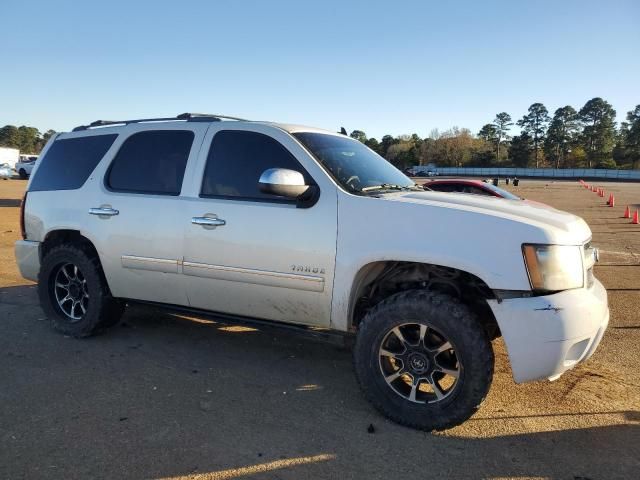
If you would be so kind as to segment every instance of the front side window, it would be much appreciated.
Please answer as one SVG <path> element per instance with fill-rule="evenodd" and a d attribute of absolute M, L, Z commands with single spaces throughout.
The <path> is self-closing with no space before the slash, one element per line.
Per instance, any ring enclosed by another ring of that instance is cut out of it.
<path fill-rule="evenodd" d="M 293 134 L 315 157 L 340 185 L 349 192 L 367 194 L 365 193 L 378 193 L 385 190 L 423 189 L 418 187 L 405 175 L 386 160 L 356 140 L 341 136 L 320 133 L 300 132 Z"/>
<path fill-rule="evenodd" d="M 124 142 L 108 170 L 105 183 L 108 188 L 115 191 L 124 192 L 169 195 L 179 195 L 187 162 L 194 138 L 194 132 L 187 130 L 156 130 L 136 133 L 132 135 Z"/>
<path fill-rule="evenodd" d="M 201 196 L 208 197 L 234 198 L 240 200 L 285 202 L 289 203 L 293 201 L 261 192 L 259 186 L 259 178 L 265 170 L 273 168 L 283 168 L 297 171 L 303 174 L 308 184 L 312 183 L 308 175 L 293 155 L 281 144 L 269 136 L 254 132 L 235 130 L 223 130 L 214 135 L 208 156 L 201 189 Z"/>

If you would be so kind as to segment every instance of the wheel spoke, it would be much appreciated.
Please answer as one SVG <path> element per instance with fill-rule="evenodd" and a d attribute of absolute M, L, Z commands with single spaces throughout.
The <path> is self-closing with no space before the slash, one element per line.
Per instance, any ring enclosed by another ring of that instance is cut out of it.
<path fill-rule="evenodd" d="M 385 377 L 386 382 L 390 384 L 391 383 L 401 376 L 405 372 L 401 369 L 400 369 Z"/>
<path fill-rule="evenodd" d="M 455 369 L 452 369 L 444 368 L 439 365 L 437 365 L 436 370 L 437 371 L 455 378 L 459 378 L 459 374 L 460 374 L 459 370 Z"/>
<path fill-rule="evenodd" d="M 63 289 L 67 291 L 69 290 L 69 284 L 63 284 L 59 282 L 56 282 L 55 285 L 55 287 Z"/>
<path fill-rule="evenodd" d="M 445 393 L 442 389 L 438 383 L 433 377 L 434 376 L 429 376 L 431 377 L 427 380 L 433 390 L 435 395 L 438 400 L 444 398 Z"/>
<path fill-rule="evenodd" d="M 419 343 L 424 344 L 424 341 L 428 328 L 426 325 L 422 324 L 420 324 L 419 341 Z"/>
<path fill-rule="evenodd" d="M 416 396 L 418 387 L 420 382 L 416 379 L 414 378 L 412 382 L 411 390 L 409 396 L 409 400 L 416 402 Z"/>
<path fill-rule="evenodd" d="M 453 348 L 450 342 L 446 340 L 443 344 L 436 348 L 432 350 L 431 350 L 434 355 L 435 356 L 447 350 L 449 350 Z"/>
<path fill-rule="evenodd" d="M 389 351 L 383 348 L 381 348 L 380 351 L 380 355 L 386 357 L 392 358 L 398 360 L 399 360 L 398 355 L 400 355 L 390 351 Z"/>
<path fill-rule="evenodd" d="M 392 331 L 405 348 L 406 348 L 407 342 L 399 328 L 400 327 L 395 327 Z"/>
<path fill-rule="evenodd" d="M 82 312 L 82 314 L 85 314 L 86 312 L 86 307 L 84 305 L 83 301 L 80 301 L 78 302 L 81 308 Z"/>
<path fill-rule="evenodd" d="M 63 266 L 60 270 L 67 279 L 68 281 L 69 279 L 70 282 L 71 278 L 70 276 L 66 270 L 66 265 L 64 268 Z"/>
<path fill-rule="evenodd" d="M 78 268 L 74 263 L 73 267 L 74 279 L 78 279 Z"/>

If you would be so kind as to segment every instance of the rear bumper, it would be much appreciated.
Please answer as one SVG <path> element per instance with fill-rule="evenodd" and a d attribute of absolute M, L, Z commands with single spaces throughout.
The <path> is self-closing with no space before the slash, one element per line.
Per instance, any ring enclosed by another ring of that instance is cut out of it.
<path fill-rule="evenodd" d="M 15 256 L 21 275 L 25 278 L 33 281 L 37 281 L 40 268 L 40 259 L 39 252 L 40 242 L 21 240 L 15 243 Z"/>
<path fill-rule="evenodd" d="M 591 356 L 601 341 L 609 321 L 609 311 L 607 301 L 607 292 L 599 281 L 595 280 L 594 285 L 590 288 L 570 290 L 546 296 L 489 301 L 506 344 L 512 368 L 514 380 L 519 383 L 542 379 L 554 380 L 563 373 Z"/>

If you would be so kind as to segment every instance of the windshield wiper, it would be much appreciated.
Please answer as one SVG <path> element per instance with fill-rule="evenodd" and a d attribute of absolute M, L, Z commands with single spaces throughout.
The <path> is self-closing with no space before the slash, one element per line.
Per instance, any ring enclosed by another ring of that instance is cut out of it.
<path fill-rule="evenodd" d="M 360 191 L 365 192 L 377 190 L 421 190 L 421 188 L 416 185 L 410 186 L 403 186 L 392 184 L 383 183 L 383 184 L 362 188 Z"/>

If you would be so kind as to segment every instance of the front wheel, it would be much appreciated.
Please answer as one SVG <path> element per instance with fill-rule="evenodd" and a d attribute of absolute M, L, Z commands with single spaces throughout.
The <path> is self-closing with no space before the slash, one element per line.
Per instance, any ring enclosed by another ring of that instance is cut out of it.
<path fill-rule="evenodd" d="M 357 378 L 367 399 L 387 417 L 400 424 L 428 431 L 450 428 L 464 422 L 477 410 L 488 392 L 493 377 L 494 357 L 490 342 L 484 330 L 471 310 L 453 297 L 440 293 L 421 290 L 413 290 L 396 294 L 376 305 L 364 318 L 358 331 L 354 352 L 354 361 Z"/>
<path fill-rule="evenodd" d="M 21 179 L 26 179 L 28 177 L 27 173 L 25 169 L 21 168 L 18 172 Z"/>
<path fill-rule="evenodd" d="M 79 338 L 95 334 L 118 322 L 124 310 L 124 304 L 111 296 L 100 266 L 99 260 L 79 246 L 68 244 L 52 248 L 44 257 L 39 274 L 38 291 L 42 308 L 56 330 L 64 334 Z"/>

